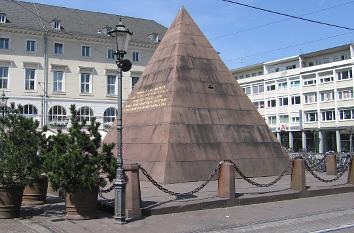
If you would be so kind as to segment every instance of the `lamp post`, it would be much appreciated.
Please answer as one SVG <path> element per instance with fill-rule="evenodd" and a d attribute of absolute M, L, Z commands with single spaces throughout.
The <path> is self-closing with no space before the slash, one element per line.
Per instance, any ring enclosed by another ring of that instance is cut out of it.
<path fill-rule="evenodd" d="M 0 108 L 2 115 L 3 118 L 5 114 L 5 113 L 7 110 L 7 102 L 9 98 L 10 97 L 6 97 L 4 91 L 3 92 L 2 96 L 1 94 L 0 103 Z"/>
<path fill-rule="evenodd" d="M 122 73 L 130 70 L 132 65 L 130 61 L 124 58 L 124 56 L 127 52 L 128 44 L 130 38 L 131 32 L 125 27 L 120 18 L 119 24 L 115 28 L 108 32 L 108 36 L 109 35 L 115 38 L 116 51 L 115 49 L 114 54 L 116 57 L 116 62 L 118 70 L 118 99 L 117 103 L 118 107 L 117 120 L 117 169 L 116 178 L 114 182 L 115 192 L 114 214 L 114 218 L 121 224 L 125 223 L 125 190 L 127 179 L 123 166 L 122 147 Z"/>

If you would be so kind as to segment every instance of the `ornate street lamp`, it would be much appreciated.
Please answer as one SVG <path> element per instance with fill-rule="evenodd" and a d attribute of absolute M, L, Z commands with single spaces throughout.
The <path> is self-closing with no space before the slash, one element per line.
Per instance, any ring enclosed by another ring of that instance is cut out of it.
<path fill-rule="evenodd" d="M 2 115 L 3 118 L 5 114 L 5 111 L 6 113 L 8 107 L 7 106 L 7 102 L 9 98 L 10 97 L 6 97 L 4 91 L 3 92 L 2 96 L 1 94 L 0 103 L 0 108 Z"/>
<path fill-rule="evenodd" d="M 130 70 L 132 65 L 130 61 L 124 58 L 124 56 L 127 52 L 130 37 L 133 33 L 131 32 L 125 27 L 120 18 L 119 24 L 115 28 L 108 32 L 108 36 L 109 35 L 115 38 L 116 49 L 114 53 L 116 57 L 116 62 L 118 70 L 118 100 L 117 127 L 117 171 L 116 178 L 114 182 L 115 192 L 115 202 L 114 204 L 115 208 L 114 218 L 121 224 L 125 223 L 125 190 L 127 179 L 123 166 L 122 147 L 122 73 Z"/>

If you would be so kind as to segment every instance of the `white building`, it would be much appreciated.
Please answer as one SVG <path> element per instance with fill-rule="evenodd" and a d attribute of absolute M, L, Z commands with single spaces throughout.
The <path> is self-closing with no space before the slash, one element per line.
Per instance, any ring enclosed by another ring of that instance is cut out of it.
<path fill-rule="evenodd" d="M 123 73 L 123 101 L 127 98 L 167 29 L 163 26 L 151 20 L 142 19 L 115 15 L 26 2 L 6 0 L 0 0 L 0 95 L 4 92 L 11 102 L 24 106 L 24 114 L 39 119 L 41 126 L 46 125 L 53 127 L 66 127 L 70 104 L 75 104 L 82 118 L 88 119 L 94 116 L 102 123 L 102 128 L 109 127 L 115 117 L 117 98 L 117 68 L 113 56 L 114 40 L 106 33 L 119 22 L 120 18 L 129 30 L 133 32 L 126 58 L 131 60 L 133 67 L 129 72 Z"/>
<path fill-rule="evenodd" d="M 284 146 L 297 150 L 306 149 L 322 153 L 328 151 L 350 151 L 352 147 L 352 132 L 354 128 L 353 70 L 354 64 L 354 44 L 350 44 L 337 47 L 295 56 L 253 65 L 232 70 L 237 80 L 278 138 Z"/>

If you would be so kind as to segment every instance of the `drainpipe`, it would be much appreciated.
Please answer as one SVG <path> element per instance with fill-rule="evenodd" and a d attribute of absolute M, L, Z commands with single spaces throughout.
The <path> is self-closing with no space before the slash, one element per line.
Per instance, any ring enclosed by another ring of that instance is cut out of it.
<path fill-rule="evenodd" d="M 42 118 L 43 126 L 47 125 L 47 121 L 48 105 L 48 43 L 47 32 L 45 32 L 44 37 L 44 94 L 43 103 L 44 101 L 43 108 L 43 113 Z"/>

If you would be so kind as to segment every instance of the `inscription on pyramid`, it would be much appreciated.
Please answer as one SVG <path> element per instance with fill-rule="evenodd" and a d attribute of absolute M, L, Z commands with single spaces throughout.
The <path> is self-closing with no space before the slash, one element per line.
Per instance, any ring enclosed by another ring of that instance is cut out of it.
<path fill-rule="evenodd" d="M 158 47 L 124 106 L 123 113 L 123 156 L 125 162 L 137 162 L 147 170 L 160 183 L 170 183 L 205 180 L 221 159 L 232 159 L 248 177 L 279 175 L 287 166 L 289 159 L 279 143 L 255 107 L 250 101 L 211 45 L 190 16 L 184 8 L 182 8 Z M 106 136 L 104 142 L 116 142 L 116 136 L 115 123 Z"/>

